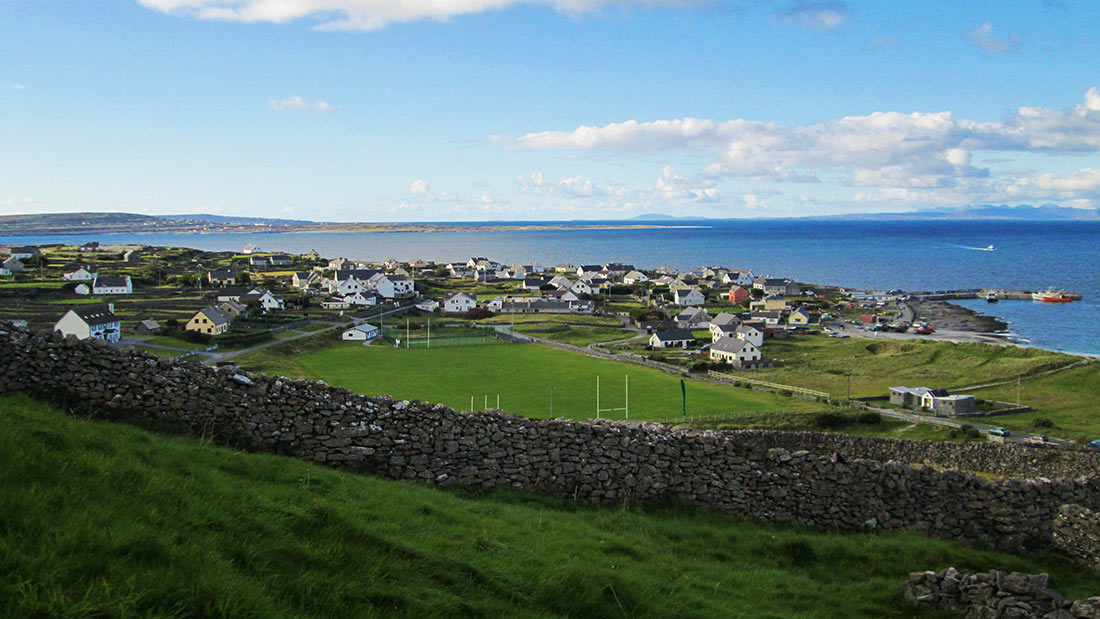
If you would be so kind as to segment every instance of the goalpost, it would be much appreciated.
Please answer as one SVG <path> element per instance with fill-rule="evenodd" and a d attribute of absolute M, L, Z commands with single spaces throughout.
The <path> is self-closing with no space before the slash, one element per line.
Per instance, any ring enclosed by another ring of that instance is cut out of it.
<path fill-rule="evenodd" d="M 596 418 L 600 420 L 602 412 L 607 412 L 624 411 L 626 419 L 629 419 L 629 375 L 624 375 L 624 407 L 610 408 L 600 408 L 600 378 L 598 374 L 596 377 Z"/>

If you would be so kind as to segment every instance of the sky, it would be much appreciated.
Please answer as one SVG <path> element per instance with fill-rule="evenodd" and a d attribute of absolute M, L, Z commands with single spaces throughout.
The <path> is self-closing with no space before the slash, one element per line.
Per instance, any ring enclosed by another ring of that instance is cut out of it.
<path fill-rule="evenodd" d="M 623 219 L 651 213 L 722 218 L 803 216 L 904 211 L 978 204 L 1052 204 L 1081 208 L 1100 207 L 1100 6 L 1094 0 L 995 0 L 902 2 L 806 0 L 0 0 L 0 214 L 101 211 L 159 214 L 205 213 L 330 221 L 431 221 Z"/>

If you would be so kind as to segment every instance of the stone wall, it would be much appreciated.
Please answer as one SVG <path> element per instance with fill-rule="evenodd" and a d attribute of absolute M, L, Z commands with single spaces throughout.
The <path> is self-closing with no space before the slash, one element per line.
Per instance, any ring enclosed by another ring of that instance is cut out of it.
<path fill-rule="evenodd" d="M 1054 546 L 1072 558 L 1078 563 L 1100 573 L 1100 513 L 1075 505 L 1062 506 L 1053 523 L 1052 537 Z"/>
<path fill-rule="evenodd" d="M 1031 575 L 1012 572 L 992 571 L 988 573 L 965 574 L 950 568 L 942 572 L 920 572 L 912 573 L 904 588 L 905 597 L 919 606 L 945 606 L 959 611 L 966 617 L 975 619 L 1002 618 L 1093 619 L 1100 616 L 1100 597 L 1086 598 L 1075 602 L 1067 601 L 1056 591 L 1049 588 L 1047 574 Z"/>
<path fill-rule="evenodd" d="M 743 430 L 733 432 L 761 445 L 791 449 L 805 449 L 821 453 L 838 453 L 853 458 L 864 458 L 882 461 L 897 460 L 913 464 L 928 464 L 943 468 L 957 468 L 1019 478 L 1054 478 L 1096 475 L 1100 470 L 1100 453 L 1081 449 L 1054 449 L 1039 445 L 974 442 L 959 443 L 861 437 L 837 433 L 803 432 L 784 432 L 761 430 Z"/>
<path fill-rule="evenodd" d="M 967 473 L 829 454 L 838 440 L 811 445 L 817 453 L 781 445 L 780 433 L 719 433 L 647 424 L 596 423 L 531 419 L 500 414 L 459 413 L 443 406 L 360 395 L 320 383 L 250 374 L 233 369 L 162 361 L 154 356 L 0 326 L 0 393 L 25 392 L 53 401 L 71 411 L 103 415 L 148 426 L 214 438 L 218 442 L 250 450 L 279 453 L 335 467 L 439 485 L 513 486 L 597 503 L 673 497 L 723 512 L 761 520 L 840 529 L 914 529 L 936 537 L 985 541 L 997 547 L 1014 549 L 1049 544 L 1052 524 L 1062 505 L 1073 504 L 1100 510 L 1100 478 L 987 481 Z M 809 436 L 800 434 L 792 447 L 809 446 Z"/>

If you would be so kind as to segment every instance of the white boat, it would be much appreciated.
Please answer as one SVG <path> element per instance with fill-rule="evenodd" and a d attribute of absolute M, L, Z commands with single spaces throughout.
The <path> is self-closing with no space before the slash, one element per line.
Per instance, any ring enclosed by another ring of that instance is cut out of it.
<path fill-rule="evenodd" d="M 1000 297 L 999 292 L 994 290 L 991 290 L 986 292 L 985 296 L 985 300 L 991 303 L 998 302 Z"/>

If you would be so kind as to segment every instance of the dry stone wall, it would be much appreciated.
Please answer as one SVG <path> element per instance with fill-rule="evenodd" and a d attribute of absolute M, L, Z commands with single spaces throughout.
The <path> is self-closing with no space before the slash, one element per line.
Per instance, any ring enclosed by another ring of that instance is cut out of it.
<path fill-rule="evenodd" d="M 904 587 L 905 597 L 919 606 L 944 606 L 957 610 L 969 619 L 1005 618 L 1094 619 L 1100 616 L 1100 596 L 1074 601 L 1067 601 L 1056 591 L 1049 588 L 1047 574 L 1032 575 L 1014 572 L 993 571 L 986 573 L 966 574 L 950 568 L 942 572 L 913 572 Z"/>
<path fill-rule="evenodd" d="M 987 481 L 966 473 L 775 446 L 753 433 L 718 433 L 647 424 L 588 423 L 559 420 L 535 420 L 501 414 L 460 413 L 443 406 L 360 395 L 320 383 L 256 375 L 229 368 L 215 369 L 195 363 L 170 363 L 151 356 L 0 325 L 0 393 L 28 392 L 74 410 L 212 438 L 243 449 L 279 453 L 335 467 L 439 485 L 511 486 L 598 502 L 674 497 L 716 510 L 762 520 L 831 528 L 914 529 L 936 537 L 985 541 L 1001 549 L 1048 545 L 1053 521 L 1062 505 L 1072 504 L 1100 510 L 1100 480 L 1094 478 Z"/>
<path fill-rule="evenodd" d="M 1052 539 L 1055 546 L 1078 563 L 1100 573 L 1100 512 L 1093 511 L 1077 505 L 1064 505 L 1060 509 L 1053 523 Z"/>

